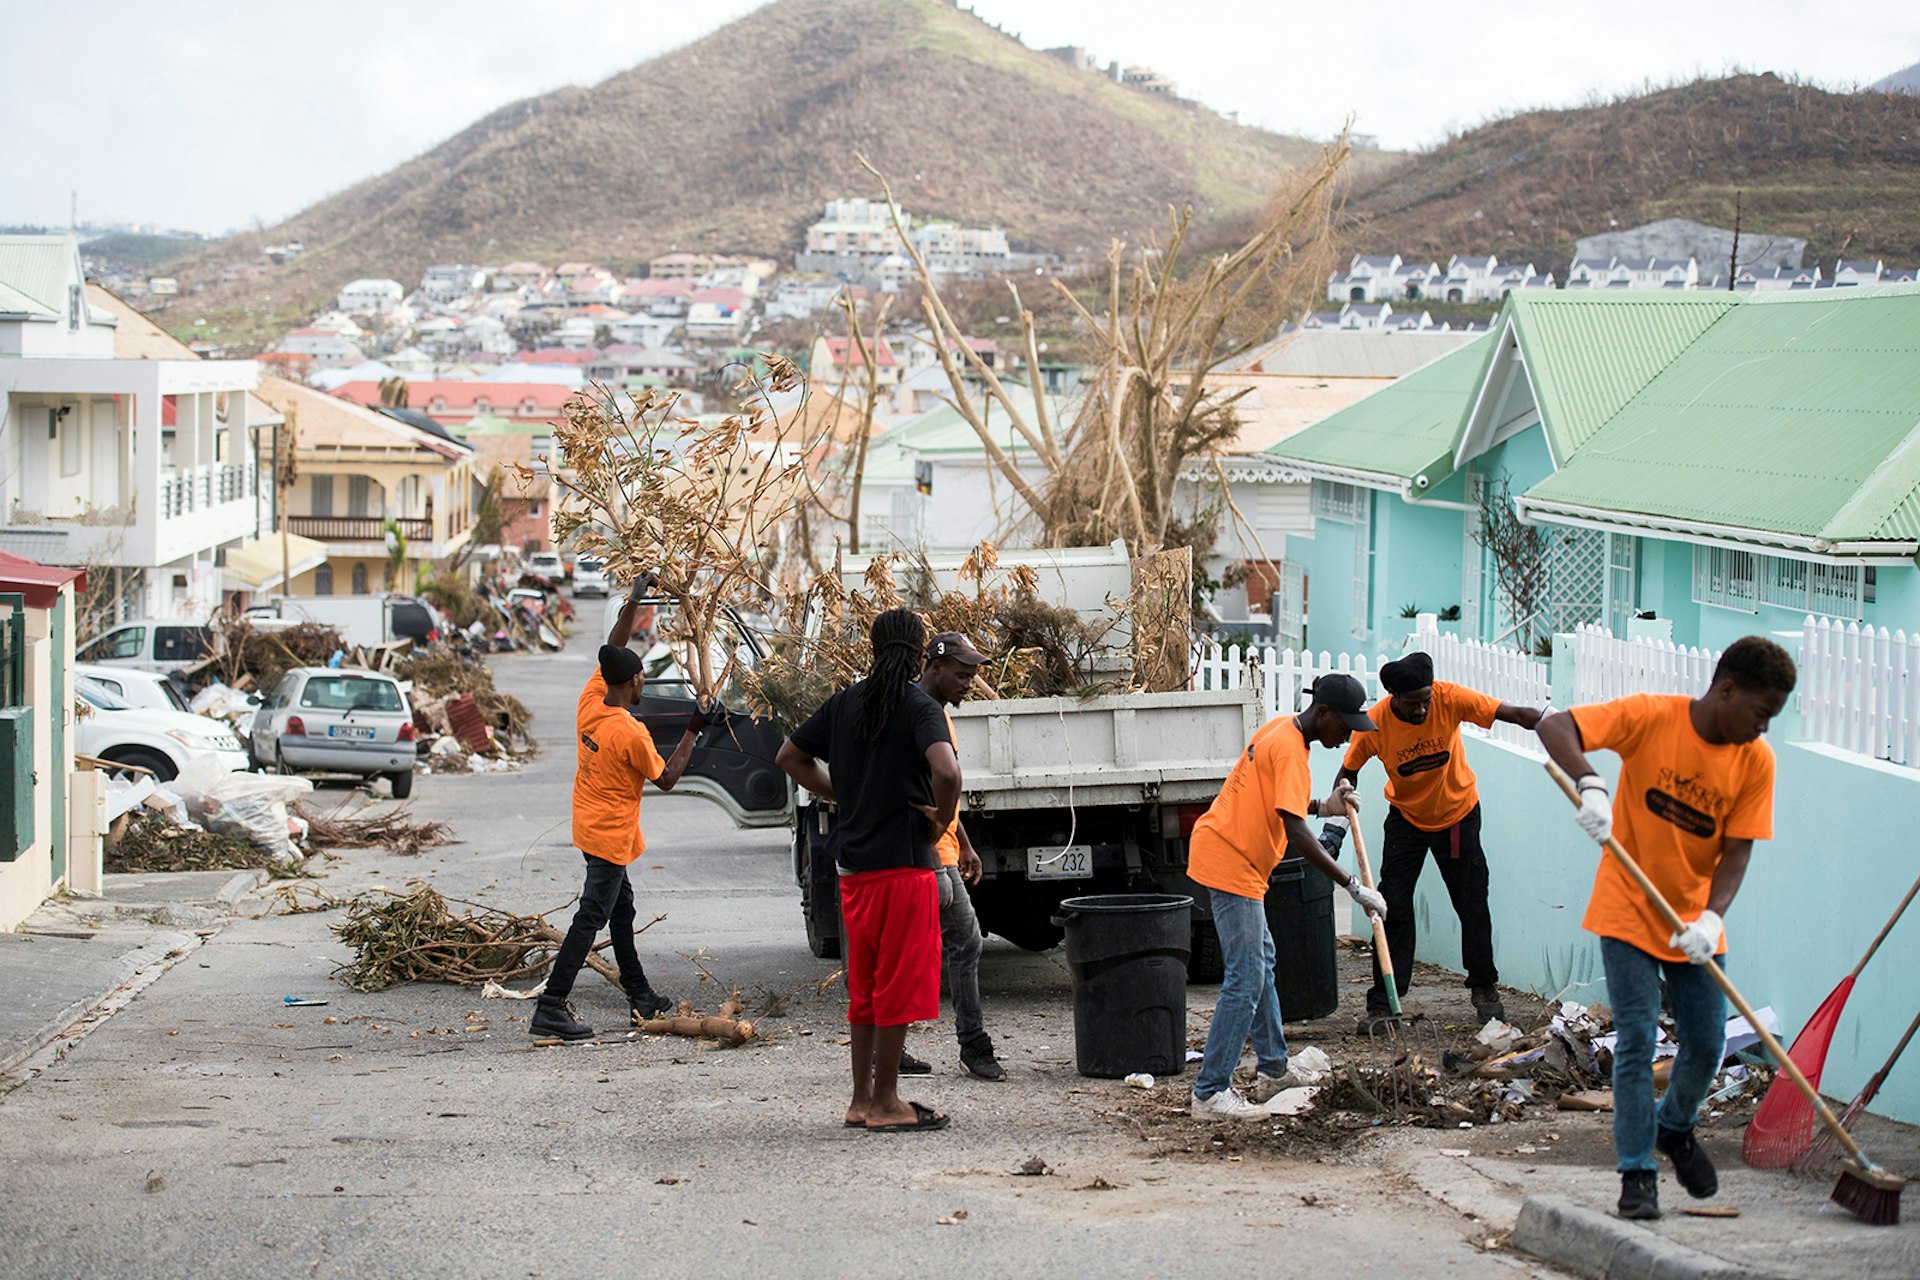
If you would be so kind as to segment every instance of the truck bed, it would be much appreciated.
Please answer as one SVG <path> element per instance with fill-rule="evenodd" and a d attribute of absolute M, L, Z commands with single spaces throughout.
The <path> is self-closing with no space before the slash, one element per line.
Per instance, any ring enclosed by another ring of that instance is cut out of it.
<path fill-rule="evenodd" d="M 1210 802 L 1264 717 L 1256 691 L 1238 690 L 1119 694 L 1085 699 L 1062 697 L 966 702 L 951 710 L 964 780 L 962 812 L 1146 803 Z"/>

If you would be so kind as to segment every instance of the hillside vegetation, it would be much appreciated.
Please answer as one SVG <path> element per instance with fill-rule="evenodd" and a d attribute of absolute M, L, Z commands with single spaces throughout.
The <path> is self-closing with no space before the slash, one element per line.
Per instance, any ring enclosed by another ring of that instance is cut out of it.
<path fill-rule="evenodd" d="M 789 254 L 830 197 L 878 192 L 854 159 L 861 152 L 888 174 L 908 211 L 1004 227 L 1017 244 L 1070 253 L 1163 225 L 1167 205 L 1193 203 L 1201 218 L 1229 218 L 1255 210 L 1288 166 L 1317 153 L 1317 145 L 1237 125 L 1202 107 L 1129 89 L 1042 55 L 940 0 L 784 0 L 590 88 L 567 88 L 503 108 L 418 158 L 313 206 L 284 223 L 226 242 L 178 269 L 186 281 L 210 282 L 222 261 L 255 260 L 260 245 L 299 240 L 308 252 L 254 280 L 177 302 L 168 318 L 177 332 L 205 333 L 190 322 L 204 316 L 227 342 L 269 339 L 353 277 L 389 275 L 411 285 L 431 262 L 588 259 L 625 270 L 671 248 Z"/>
<path fill-rule="evenodd" d="M 1354 238 L 1367 250 L 1444 258 L 1450 253 L 1492 253 L 1559 270 L 1567 264 L 1577 237 L 1675 216 L 1731 228 L 1739 191 L 1743 231 L 1805 237 L 1810 258 L 1828 265 L 1839 255 L 1910 265 L 1920 262 L 1920 96 L 1871 92 L 1836 94 L 1764 74 L 1701 81 L 1595 107 L 1526 113 L 1477 128 L 1364 184 L 1349 208 L 1361 221 Z M 1709 277 L 1727 264 L 1701 264 Z"/>

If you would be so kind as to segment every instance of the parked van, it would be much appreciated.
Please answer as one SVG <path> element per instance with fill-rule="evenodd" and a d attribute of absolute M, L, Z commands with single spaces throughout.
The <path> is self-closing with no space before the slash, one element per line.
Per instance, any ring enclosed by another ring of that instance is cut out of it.
<path fill-rule="evenodd" d="M 199 662 L 211 652 L 211 634 L 203 619 L 179 618 L 158 618 L 130 622 L 110 629 L 84 644 L 75 655 L 79 662 L 129 666 L 144 670 L 163 672 L 186 668 Z"/>

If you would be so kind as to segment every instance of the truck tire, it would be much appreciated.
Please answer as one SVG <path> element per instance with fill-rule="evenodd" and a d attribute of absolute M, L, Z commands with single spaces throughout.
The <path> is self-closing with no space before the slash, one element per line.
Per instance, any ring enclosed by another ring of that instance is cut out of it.
<path fill-rule="evenodd" d="M 413 788 L 414 772 L 410 770 L 392 772 L 386 775 L 391 785 L 392 797 L 397 800 L 405 799 L 409 797 Z"/>
<path fill-rule="evenodd" d="M 1190 984 L 1211 985 L 1221 983 L 1224 977 L 1224 959 L 1216 927 L 1211 919 L 1196 919 L 1192 922 L 1190 951 L 1186 975 Z"/>
<path fill-rule="evenodd" d="M 814 891 L 811 864 L 811 850 L 805 846 L 806 836 L 804 831 L 796 831 L 796 838 L 802 845 L 798 869 L 798 878 L 802 891 L 802 911 L 809 951 L 820 959 L 840 959 L 842 947 L 837 895 L 827 904 L 822 904 Z"/>
<path fill-rule="evenodd" d="M 807 939 L 811 953 L 819 959 L 839 959 L 842 951 L 842 943 L 839 934 L 824 934 L 818 929 L 812 903 L 805 906 L 804 915 Z"/>

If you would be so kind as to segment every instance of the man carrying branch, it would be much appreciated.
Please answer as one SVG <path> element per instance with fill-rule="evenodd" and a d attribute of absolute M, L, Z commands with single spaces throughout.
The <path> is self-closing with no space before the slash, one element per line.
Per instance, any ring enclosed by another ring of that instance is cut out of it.
<path fill-rule="evenodd" d="M 942 949 L 935 838 L 954 823 L 963 781 L 942 707 L 914 682 L 921 674 L 926 642 L 925 627 L 913 611 L 897 608 L 878 615 L 870 629 L 873 665 L 868 677 L 833 695 L 782 743 L 775 761 L 796 783 L 840 808 L 828 845 L 839 871 L 851 1046 L 852 1098 L 843 1123 L 877 1133 L 945 1129 L 950 1118 L 898 1094 L 898 1069 L 909 1023 L 937 1019 Z"/>
<path fill-rule="evenodd" d="M 697 735 L 709 722 L 703 708 L 697 706 L 671 759 L 662 761 L 648 729 L 630 712 L 639 702 L 645 682 L 642 658 L 628 647 L 645 579 L 624 604 L 607 644 L 600 648 L 598 667 L 585 684 L 577 706 L 577 763 L 573 797 L 573 840 L 585 857 L 586 873 L 578 909 L 556 957 L 528 1028 L 533 1035 L 571 1040 L 591 1039 L 594 1030 L 576 1018 L 568 1001 L 574 982 L 601 927 L 610 926 L 613 950 L 634 1023 L 656 1016 L 673 1005 L 651 987 L 634 946 L 635 905 L 627 868 L 647 847 L 638 821 L 642 790 L 647 780 L 669 792 L 684 775 Z"/>

